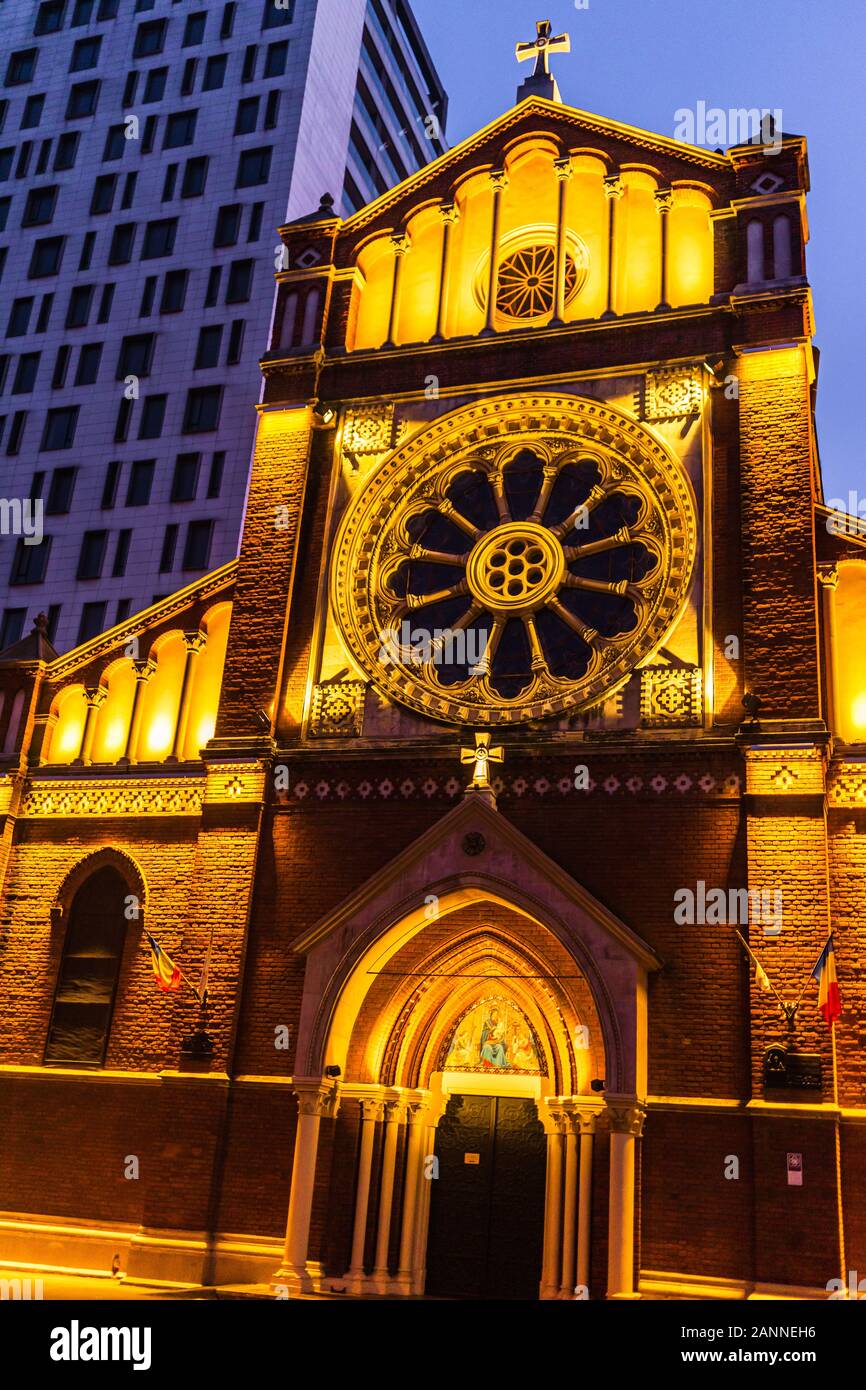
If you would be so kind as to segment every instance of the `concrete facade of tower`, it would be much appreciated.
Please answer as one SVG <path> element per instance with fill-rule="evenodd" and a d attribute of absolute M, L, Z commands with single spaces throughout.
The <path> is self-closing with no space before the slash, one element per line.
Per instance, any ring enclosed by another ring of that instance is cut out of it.
<path fill-rule="evenodd" d="M 443 152 L 447 99 L 407 0 L 210 0 L 181 4 L 174 0 L 18 0 L 0 6 L 0 497 L 12 505 L 0 537 L 0 651 L 17 641 L 43 611 L 54 647 L 66 651 L 236 556 L 241 528 L 260 383 L 259 359 L 268 339 L 279 226 L 312 212 L 329 191 L 336 212 L 349 215 Z M 22 509 L 35 520 L 26 536 L 14 522 Z M 41 544 L 34 544 L 39 500 Z"/>

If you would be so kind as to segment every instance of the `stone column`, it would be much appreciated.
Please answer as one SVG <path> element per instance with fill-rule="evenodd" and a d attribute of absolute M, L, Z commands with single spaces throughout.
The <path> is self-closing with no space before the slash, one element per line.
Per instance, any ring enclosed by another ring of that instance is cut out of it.
<path fill-rule="evenodd" d="M 504 169 L 491 171 L 490 178 L 492 189 L 492 213 L 486 322 L 481 334 L 488 335 L 495 333 L 496 302 L 498 297 L 499 265 L 498 257 L 500 234 L 501 204 L 502 194 L 508 186 L 508 175 Z"/>
<path fill-rule="evenodd" d="M 422 1145 L 421 1165 L 416 1218 L 416 1231 L 413 1260 L 413 1270 L 411 1292 L 417 1294 L 423 1294 L 426 1277 L 426 1255 L 429 1217 L 433 1180 L 424 1176 L 424 1164 L 426 1157 L 434 1155 L 435 1145 L 436 1125 L 428 1124 L 423 1127 L 424 1137 Z"/>
<path fill-rule="evenodd" d="M 607 307 L 602 318 L 611 318 L 616 316 L 615 304 L 617 299 L 618 288 L 616 268 L 617 236 L 616 238 L 617 222 L 616 207 L 624 195 L 624 186 L 618 174 L 603 177 L 604 194 L 608 201 L 609 216 L 608 223 L 608 280 Z"/>
<path fill-rule="evenodd" d="M 139 761 L 139 747 L 141 740 L 141 728 L 144 706 L 144 688 L 156 670 L 156 664 L 150 659 L 132 661 L 136 681 L 128 736 L 124 756 L 125 760 L 134 763 Z"/>
<path fill-rule="evenodd" d="M 642 1134 L 645 1112 L 635 1097 L 609 1095 L 605 1097 L 611 1126 L 609 1214 L 608 1299 L 631 1299 L 639 1297 L 634 1288 L 635 1171 L 636 1155 L 636 1141 Z"/>
<path fill-rule="evenodd" d="M 183 638 L 186 650 L 186 656 L 180 696 L 172 755 L 173 760 L 181 760 L 190 716 L 190 692 L 192 684 L 192 671 L 195 658 L 204 648 L 207 636 L 200 631 L 184 633 Z"/>
<path fill-rule="evenodd" d="M 391 1292 L 392 1284 L 388 1263 L 397 1147 L 400 1126 L 405 1116 L 405 1103 L 398 1099 L 387 1098 L 384 1104 L 385 1131 L 380 1189 L 376 1248 L 373 1274 L 370 1286 L 375 1293 L 385 1294 Z"/>
<path fill-rule="evenodd" d="M 567 246 L 567 200 L 569 184 L 573 175 L 572 161 L 570 155 L 554 160 L 553 166 L 558 183 L 558 214 L 555 259 L 554 299 L 552 323 L 556 324 L 563 323 L 565 319 L 566 266 Z"/>
<path fill-rule="evenodd" d="M 547 1135 L 547 1157 L 542 1276 L 540 1294 L 542 1300 L 557 1299 L 560 1288 L 562 1220 L 562 1112 L 551 1112 Z"/>
<path fill-rule="evenodd" d="M 394 254 L 394 266 L 388 332 L 385 347 L 391 347 L 396 346 L 395 337 L 398 321 L 404 257 L 408 254 L 411 247 L 411 241 L 408 232 L 391 234 L 391 242 Z"/>
<path fill-rule="evenodd" d="M 273 1285 L 287 1287 L 290 1298 L 314 1289 L 307 1267 L 309 1232 L 314 1189 L 320 1124 L 323 1113 L 331 1116 L 336 1113 L 338 1094 L 333 1086 L 316 1078 L 297 1080 L 292 1087 L 298 1098 L 298 1118 L 295 1139 L 290 1196 L 283 1261 L 272 1281 Z"/>
<path fill-rule="evenodd" d="M 59 713 L 54 712 L 45 717 L 44 724 L 44 732 L 39 757 L 39 765 L 44 766 L 50 762 L 53 737 L 59 717 Z M 36 727 L 38 728 L 38 719 Z"/>
<path fill-rule="evenodd" d="M 372 1163 L 376 1124 L 383 1118 L 384 1104 L 379 1094 L 359 1099 L 362 1117 L 361 1142 L 356 1191 L 356 1196 L 350 1268 L 345 1281 L 347 1292 L 360 1294 L 365 1284 L 364 1256 L 371 1181 Z"/>
<path fill-rule="evenodd" d="M 88 767 L 92 762 L 92 752 L 96 729 L 96 721 L 97 713 L 107 698 L 107 689 L 103 687 L 85 689 L 85 695 L 87 710 L 81 746 L 80 758 L 76 760 Z"/>
<path fill-rule="evenodd" d="M 590 1278 L 592 1183 L 593 1146 L 597 1115 L 591 1112 L 583 1112 L 576 1115 L 580 1138 L 579 1187 L 577 1238 L 576 1285 L 589 1289 Z"/>
<path fill-rule="evenodd" d="M 411 1101 L 407 1107 L 407 1118 L 408 1134 L 402 1212 L 401 1236 L 396 1291 L 407 1296 L 412 1290 L 413 1263 L 418 1215 L 421 1203 L 421 1186 L 424 1181 L 423 1175 L 426 1105 L 421 1102 Z"/>
<path fill-rule="evenodd" d="M 839 721 L 838 639 L 836 609 L 836 594 L 839 575 L 835 564 L 819 564 L 818 569 L 818 577 L 822 594 L 822 611 L 824 623 L 824 646 L 827 698 L 827 706 L 825 721 L 830 729 L 838 736 L 840 736 Z"/>
<path fill-rule="evenodd" d="M 669 296 L 669 257 L 668 252 L 669 218 L 672 205 L 672 191 L 668 189 L 657 189 L 654 195 L 654 203 L 661 220 L 660 287 L 660 300 L 657 306 L 658 311 L 670 309 Z"/>
<path fill-rule="evenodd" d="M 563 1122 L 565 1135 L 565 1168 L 563 1202 L 561 1279 L 559 1297 L 566 1301 L 574 1298 L 576 1241 L 577 1199 L 577 1160 L 578 1154 L 576 1118 L 572 1112 L 566 1111 Z"/>
<path fill-rule="evenodd" d="M 460 213 L 455 201 L 440 203 L 439 211 L 443 229 L 438 292 L 436 325 L 432 342 L 444 342 L 444 328 L 447 309 L 447 298 L 450 269 L 452 229 L 459 221 Z"/>

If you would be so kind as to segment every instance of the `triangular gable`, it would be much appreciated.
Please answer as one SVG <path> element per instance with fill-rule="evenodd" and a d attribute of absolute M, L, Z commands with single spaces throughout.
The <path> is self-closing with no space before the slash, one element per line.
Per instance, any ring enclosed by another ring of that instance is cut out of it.
<path fill-rule="evenodd" d="M 393 209 L 396 216 L 401 204 L 415 202 L 427 186 L 446 174 L 456 175 L 463 166 L 476 165 L 485 148 L 499 148 L 505 139 L 533 132 L 558 134 L 563 141 L 571 145 L 584 140 L 616 142 L 634 148 L 636 160 L 641 153 L 682 162 L 682 178 L 696 177 L 696 171 L 702 171 L 706 180 L 732 170 L 729 156 L 624 123 L 539 97 L 533 96 L 513 107 L 345 220 L 340 229 L 341 235 L 363 230 L 372 223 L 383 221 Z"/>
<path fill-rule="evenodd" d="M 174 619 L 197 603 L 225 592 L 225 598 L 231 597 L 237 566 L 235 559 L 169 595 L 165 598 L 57 658 L 46 669 L 45 678 L 48 685 L 67 681 L 77 672 L 87 667 L 95 660 L 122 649 L 133 639 Z"/>
<path fill-rule="evenodd" d="M 483 798 L 470 794 L 293 943 L 292 950 L 307 955 L 315 946 L 356 918 L 366 905 L 387 896 L 396 885 L 402 893 L 414 879 L 421 877 L 431 893 L 442 878 L 451 876 L 446 865 L 467 835 L 481 835 L 485 841 L 484 856 L 487 864 L 495 863 L 498 854 L 517 858 L 533 870 L 533 876 L 545 880 L 600 926 L 607 935 L 645 970 L 658 970 L 663 963 L 653 948 Z M 474 872 L 481 862 L 463 852 L 461 878 L 468 882 L 487 875 Z"/>

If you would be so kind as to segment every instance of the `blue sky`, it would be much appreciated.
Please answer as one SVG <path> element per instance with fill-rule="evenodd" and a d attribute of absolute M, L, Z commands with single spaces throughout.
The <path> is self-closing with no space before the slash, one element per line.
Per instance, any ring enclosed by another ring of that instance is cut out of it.
<path fill-rule="evenodd" d="M 699 0 L 590 0 L 586 10 L 564 0 L 413 0 L 413 7 L 451 98 L 447 137 L 454 144 L 514 103 L 517 85 L 530 69 L 514 60 L 514 42 L 535 37 L 535 20 L 547 18 L 572 35 L 572 53 L 552 60 L 566 103 L 673 136 L 676 111 L 704 101 L 708 107 L 782 109 L 784 130 L 808 136 L 812 190 L 808 201 L 810 232 L 808 267 L 815 300 L 816 343 L 821 349 L 818 427 L 826 496 L 846 498 L 850 488 L 866 495 L 866 445 L 859 419 L 861 395 L 866 391 L 858 341 L 866 306 L 863 223 L 866 219 L 866 75 L 866 4 L 861 0 L 729 0 L 723 5 L 702 4 Z"/>

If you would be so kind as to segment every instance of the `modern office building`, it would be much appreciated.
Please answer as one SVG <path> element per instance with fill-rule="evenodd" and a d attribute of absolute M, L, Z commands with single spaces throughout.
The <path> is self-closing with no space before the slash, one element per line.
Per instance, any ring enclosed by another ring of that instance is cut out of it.
<path fill-rule="evenodd" d="M 272 302 L 269 286 L 281 248 L 276 228 L 318 209 L 322 195 L 330 192 L 337 212 L 352 213 L 442 152 L 446 97 L 406 0 L 5 0 L 0 4 L 0 500 L 0 651 L 16 642 L 43 610 L 53 645 L 65 651 L 235 556 L 245 500 L 261 357 L 268 340 Z"/>

